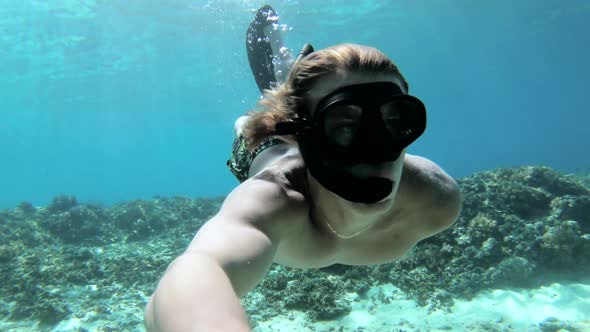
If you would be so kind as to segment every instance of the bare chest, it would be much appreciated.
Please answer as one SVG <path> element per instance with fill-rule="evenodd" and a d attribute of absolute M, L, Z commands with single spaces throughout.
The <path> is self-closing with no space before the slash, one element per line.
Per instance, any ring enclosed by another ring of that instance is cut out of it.
<path fill-rule="evenodd" d="M 335 264 L 362 265 L 389 263 L 401 257 L 418 242 L 419 238 L 415 232 L 415 222 L 421 222 L 421 209 L 407 203 L 417 199 L 407 199 L 411 197 L 404 189 L 405 185 L 403 180 L 398 196 L 399 207 L 384 215 L 368 230 L 351 239 L 341 239 L 331 232 L 319 217 L 315 214 L 311 213 L 305 197 L 297 204 L 300 208 L 297 219 L 292 221 L 295 225 L 282 238 L 275 254 L 275 262 L 284 265 L 297 268 L 318 268 Z M 292 186 L 297 192 L 304 193 L 308 185 L 305 179 L 305 171 L 302 162 L 299 158 L 286 158 L 278 164 L 284 173 L 289 173 Z M 300 197 L 308 196 L 302 193 Z"/>
<path fill-rule="evenodd" d="M 323 222 L 309 216 L 304 220 L 300 220 L 301 224 L 296 231 L 283 238 L 275 255 L 275 262 L 284 265 L 297 268 L 319 268 L 335 264 L 360 265 L 380 264 L 392 262 L 405 254 L 416 242 L 411 233 L 405 230 L 409 219 L 403 215 L 399 215 L 394 219 L 384 219 L 362 234 L 350 239 L 342 239 L 327 230 L 319 223 Z"/>

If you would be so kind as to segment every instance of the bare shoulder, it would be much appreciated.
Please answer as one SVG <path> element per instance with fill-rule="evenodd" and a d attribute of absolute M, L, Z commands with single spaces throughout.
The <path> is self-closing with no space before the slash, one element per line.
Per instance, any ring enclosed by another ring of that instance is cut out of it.
<path fill-rule="evenodd" d="M 404 162 L 404 169 L 402 175 L 404 178 L 402 182 L 406 181 L 414 188 L 420 190 L 425 190 L 434 194 L 445 196 L 458 193 L 458 187 L 456 181 L 434 162 L 426 158 L 414 155 L 406 154 Z"/>
<path fill-rule="evenodd" d="M 295 224 L 293 219 L 300 219 L 305 204 L 303 195 L 298 191 L 294 189 L 291 182 L 282 170 L 273 167 L 265 170 L 242 183 L 231 192 L 226 198 L 219 212 L 220 216 L 229 217 L 222 219 L 229 220 L 237 220 L 245 222 L 262 230 L 273 231 L 279 229 L 283 231 L 289 231 Z"/>
<path fill-rule="evenodd" d="M 427 226 L 424 235 L 428 236 L 443 230 L 452 225 L 456 220 L 461 210 L 461 196 L 459 188 L 455 180 L 439 166 L 431 160 L 418 156 L 406 154 L 400 187 L 400 194 L 405 196 L 407 202 L 412 205 L 414 209 L 425 215 L 420 218 L 424 220 L 424 225 Z"/>

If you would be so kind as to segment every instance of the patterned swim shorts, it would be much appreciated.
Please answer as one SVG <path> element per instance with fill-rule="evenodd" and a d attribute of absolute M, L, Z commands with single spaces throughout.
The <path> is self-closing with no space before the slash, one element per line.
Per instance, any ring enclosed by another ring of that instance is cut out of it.
<path fill-rule="evenodd" d="M 236 137 L 233 143 L 231 158 L 227 161 L 227 165 L 232 172 L 241 183 L 248 179 L 248 175 L 250 166 L 255 157 L 266 148 L 286 142 L 277 136 L 270 136 L 261 142 L 251 154 L 246 147 L 245 137 L 240 132 Z"/>

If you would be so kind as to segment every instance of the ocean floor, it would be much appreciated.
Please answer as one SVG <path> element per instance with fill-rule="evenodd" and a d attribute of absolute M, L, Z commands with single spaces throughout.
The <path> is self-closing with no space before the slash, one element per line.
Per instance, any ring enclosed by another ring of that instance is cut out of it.
<path fill-rule="evenodd" d="M 353 303 L 351 313 L 334 321 L 310 322 L 302 312 L 292 311 L 288 315 L 257 322 L 254 332 L 287 331 L 310 332 L 349 331 L 401 332 L 452 331 L 541 331 L 545 332 L 566 331 L 590 332 L 590 285 L 584 284 L 555 284 L 531 290 L 496 290 L 483 292 L 470 301 L 456 300 L 451 312 L 441 311 L 428 312 L 427 308 L 418 306 L 414 300 L 409 300 L 402 291 L 391 285 L 373 287 L 362 300 L 354 293 L 350 294 L 348 299 Z M 77 315 L 79 318 L 61 322 L 58 326 L 50 330 L 41 328 L 33 321 L 11 322 L 0 322 L 0 331 L 50 331 L 54 332 L 71 331 L 143 331 L 143 325 L 129 326 L 126 317 L 135 316 L 135 321 L 143 314 L 136 304 L 119 297 L 120 303 L 112 303 L 112 308 L 118 308 L 119 312 L 112 312 L 108 315 L 102 315 L 92 312 Z"/>
<path fill-rule="evenodd" d="M 580 284 L 561 285 L 556 283 L 549 286 L 531 290 L 498 290 L 483 292 L 470 301 L 456 300 L 451 313 L 443 311 L 428 312 L 427 308 L 417 306 L 416 301 L 408 300 L 400 290 L 390 285 L 386 286 L 372 287 L 366 299 L 355 301 L 356 294 L 351 296 L 354 302 L 352 313 L 338 320 L 315 323 L 306 322 L 304 315 L 293 312 L 289 317 L 278 317 L 261 323 L 255 328 L 255 332 L 286 331 L 316 332 L 341 331 L 381 331 L 385 332 L 440 331 L 590 331 L 590 285 Z M 374 304 L 373 298 L 381 298 L 380 292 L 391 300 L 389 304 Z"/>
<path fill-rule="evenodd" d="M 479 173 L 458 181 L 464 198 L 461 216 L 453 227 L 419 243 L 403 257 L 391 263 L 372 266 L 348 266 L 339 264 L 315 270 L 296 269 L 274 264 L 260 285 L 242 300 L 255 332 L 279 331 L 350 332 L 499 331 L 590 332 L 590 191 L 588 179 L 559 173 L 545 167 L 527 166 Z M 158 198 L 121 203 L 107 208 L 94 204 L 79 204 L 74 196 L 60 195 L 45 207 L 36 207 L 26 201 L 0 215 L 0 331 L 65 331 L 88 332 L 143 331 L 143 312 L 149 296 L 169 263 L 186 248 L 195 232 L 218 211 L 223 198 L 193 199 L 185 197 Z"/>

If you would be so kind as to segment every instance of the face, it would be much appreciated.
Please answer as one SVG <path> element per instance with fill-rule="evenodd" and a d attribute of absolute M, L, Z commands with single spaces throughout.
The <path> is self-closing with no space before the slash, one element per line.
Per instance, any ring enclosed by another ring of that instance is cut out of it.
<path fill-rule="evenodd" d="M 404 94 L 408 93 L 403 87 L 401 80 L 395 75 L 387 75 L 381 74 L 377 75 L 373 75 L 358 73 L 349 73 L 347 74 L 333 75 L 320 80 L 308 93 L 306 97 L 308 109 L 314 112 L 322 99 L 333 92 L 341 88 L 349 86 L 368 83 L 385 82 L 392 82 L 399 86 Z M 351 165 L 343 165 L 344 170 L 359 178 L 364 178 L 375 177 L 386 178 L 394 182 L 394 188 L 390 194 L 379 202 L 392 199 L 397 191 L 402 172 L 405 150 L 403 150 L 398 159 L 394 161 L 375 164 L 366 164 L 362 163 Z M 345 118 L 340 120 L 345 122 L 350 120 Z"/>

